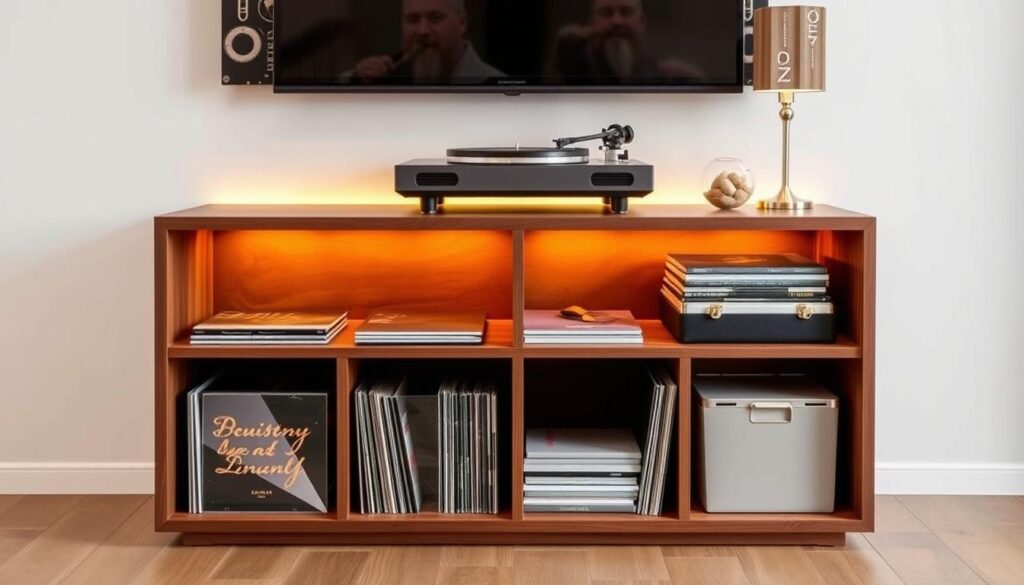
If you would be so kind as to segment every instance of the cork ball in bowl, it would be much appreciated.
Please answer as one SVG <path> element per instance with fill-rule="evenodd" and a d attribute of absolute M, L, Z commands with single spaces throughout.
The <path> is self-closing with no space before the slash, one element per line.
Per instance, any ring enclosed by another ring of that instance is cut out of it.
<path fill-rule="evenodd" d="M 707 189 L 704 193 L 705 198 L 713 205 L 721 209 L 731 209 L 736 208 L 744 204 L 749 200 L 755 189 L 755 181 L 752 171 L 738 158 L 719 158 L 714 160 L 706 166 L 703 175 L 703 182 Z"/>

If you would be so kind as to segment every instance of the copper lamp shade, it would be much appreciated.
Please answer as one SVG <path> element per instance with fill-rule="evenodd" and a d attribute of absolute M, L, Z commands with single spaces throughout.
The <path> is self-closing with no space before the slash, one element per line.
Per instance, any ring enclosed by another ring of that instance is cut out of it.
<path fill-rule="evenodd" d="M 754 90 L 760 92 L 778 92 L 781 105 L 780 117 L 783 122 L 783 185 L 775 199 L 760 201 L 759 208 L 778 210 L 799 210 L 812 208 L 812 203 L 795 197 L 789 187 L 789 149 L 790 123 L 794 116 L 792 106 L 795 93 L 825 91 L 826 8 L 814 6 L 781 6 L 757 9 L 754 14 Z"/>

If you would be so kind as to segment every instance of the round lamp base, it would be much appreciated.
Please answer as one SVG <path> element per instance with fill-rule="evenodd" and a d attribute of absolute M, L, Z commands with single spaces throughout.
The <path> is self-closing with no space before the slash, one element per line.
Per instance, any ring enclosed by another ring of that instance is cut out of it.
<path fill-rule="evenodd" d="M 813 208 L 813 202 L 802 200 L 761 200 L 756 203 L 759 210 L 787 211 L 808 210 Z"/>

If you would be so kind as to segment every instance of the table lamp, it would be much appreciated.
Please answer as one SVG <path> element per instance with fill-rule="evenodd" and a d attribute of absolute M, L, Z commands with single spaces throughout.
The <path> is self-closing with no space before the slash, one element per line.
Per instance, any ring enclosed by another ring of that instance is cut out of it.
<path fill-rule="evenodd" d="M 825 91 L 825 8 L 814 6 L 781 6 L 756 9 L 754 15 L 754 92 L 778 92 L 781 106 L 780 115 L 783 126 L 782 186 L 776 198 L 757 202 L 760 209 L 777 210 L 803 210 L 812 208 L 813 202 L 796 198 L 789 187 L 790 123 L 794 116 L 792 106 L 795 93 Z"/>

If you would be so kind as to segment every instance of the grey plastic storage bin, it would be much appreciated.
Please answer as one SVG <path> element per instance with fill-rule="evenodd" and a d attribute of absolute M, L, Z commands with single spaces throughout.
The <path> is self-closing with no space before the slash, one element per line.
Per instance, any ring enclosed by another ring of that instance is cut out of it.
<path fill-rule="evenodd" d="M 698 483 L 701 501 L 708 512 L 768 512 L 826 513 L 834 511 L 835 493 L 838 404 L 836 396 L 814 381 L 802 376 L 697 376 L 693 385 L 699 399 L 697 449 Z"/>

